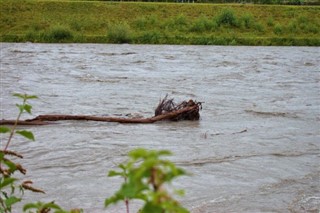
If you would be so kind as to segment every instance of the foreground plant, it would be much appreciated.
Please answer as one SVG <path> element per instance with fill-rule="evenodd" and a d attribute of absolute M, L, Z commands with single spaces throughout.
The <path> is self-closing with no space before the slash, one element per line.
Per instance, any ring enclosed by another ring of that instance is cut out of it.
<path fill-rule="evenodd" d="M 32 106 L 27 102 L 32 99 L 37 99 L 37 96 L 32 96 L 25 94 L 14 94 L 13 96 L 17 97 L 22 99 L 22 104 L 15 104 L 19 110 L 18 115 L 12 127 L 0 126 L 0 134 L 9 134 L 8 139 L 4 145 L 4 148 L 0 150 L 0 213 L 12 212 L 12 206 L 21 201 L 24 194 L 24 190 L 27 190 L 39 193 L 45 193 L 43 190 L 35 188 L 32 185 L 33 182 L 30 180 L 19 181 L 19 179 L 15 177 L 17 171 L 18 172 L 24 175 L 26 174 L 26 170 L 21 164 L 14 162 L 14 158 L 23 158 L 23 156 L 15 151 L 9 150 L 9 146 L 12 142 L 12 140 L 15 134 L 21 135 L 31 141 L 35 141 L 35 137 L 31 131 L 23 130 L 16 130 L 19 121 L 22 115 L 25 113 L 31 114 Z M 36 202 L 38 203 L 31 203 L 25 205 L 23 211 L 32 212 L 31 209 L 35 210 L 34 212 L 41 213 L 46 213 L 52 210 L 57 213 L 67 213 L 68 211 L 63 210 L 60 206 L 57 205 L 52 202 L 46 203 Z M 77 213 L 82 211 L 77 209 L 76 209 L 69 212 L 71 213 Z M 3 145 L 2 142 L 2 137 L 1 140 L 1 145 Z"/>
<path fill-rule="evenodd" d="M 34 141 L 35 139 L 33 133 L 29 131 L 25 130 L 16 130 L 17 125 L 19 120 L 23 113 L 27 113 L 31 114 L 32 106 L 28 102 L 28 100 L 37 98 L 37 96 L 33 96 L 18 94 L 14 94 L 14 96 L 22 99 L 22 104 L 17 104 L 19 111 L 18 115 L 16 119 L 15 123 L 12 128 L 7 127 L 3 126 L 0 127 L 0 133 L 4 134 L 8 133 L 9 134 L 7 142 L 4 144 L 4 148 L 0 150 L 0 171 L 1 175 L 0 180 L 0 212 L 11 212 L 13 205 L 21 201 L 23 194 L 24 190 L 29 190 L 34 192 L 45 193 L 42 190 L 32 187 L 32 181 L 28 180 L 18 184 L 18 179 L 14 177 L 15 172 L 20 172 L 22 175 L 26 174 L 26 169 L 20 164 L 13 161 L 14 158 L 23 158 L 22 155 L 11 150 L 9 150 L 9 145 L 11 144 L 14 134 L 18 134 L 30 140 Z M 18 188 L 20 192 L 16 192 Z"/>
<path fill-rule="evenodd" d="M 163 150 L 159 151 L 151 150 L 150 151 L 141 148 L 132 151 L 128 154 L 130 159 L 129 159 L 128 163 L 119 165 L 120 171 L 110 171 L 108 175 L 109 177 L 118 176 L 124 178 L 124 182 L 119 190 L 111 197 L 105 200 L 105 207 L 107 207 L 111 204 L 115 204 L 119 201 L 124 201 L 126 206 L 127 213 L 129 213 L 129 201 L 133 199 L 138 199 L 144 201 L 144 205 L 140 210 L 141 213 L 186 213 L 190 211 L 181 206 L 181 204 L 172 197 L 165 188 L 164 185 L 171 183 L 173 179 L 186 174 L 186 173 L 183 169 L 176 167 L 176 165 L 170 161 L 160 157 L 172 155 L 169 151 Z M 183 193 L 183 189 L 175 192 L 181 196 Z"/>

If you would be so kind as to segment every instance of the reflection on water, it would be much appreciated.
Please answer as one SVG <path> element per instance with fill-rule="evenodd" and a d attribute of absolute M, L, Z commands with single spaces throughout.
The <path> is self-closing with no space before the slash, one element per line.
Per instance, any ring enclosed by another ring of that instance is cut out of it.
<path fill-rule="evenodd" d="M 22 161 L 29 172 L 26 178 L 31 178 L 37 186 L 46 190 L 46 195 L 26 194 L 29 200 L 55 201 L 67 208 L 81 207 L 90 212 L 103 212 L 104 199 L 114 193 L 122 181 L 115 178 L 107 178 L 107 172 L 126 159 L 127 151 L 137 147 L 171 150 L 175 154 L 171 159 L 194 175 L 178 179 L 173 186 L 186 189 L 186 196 L 181 199 L 184 205 L 194 213 L 213 212 L 318 212 L 320 207 L 319 168 L 320 74 L 319 64 L 320 52 L 318 47 L 235 47 L 201 46 L 106 45 L 88 44 L 17 44 L 1 43 L 1 118 L 14 118 L 16 113 L 14 106 L 18 100 L 11 97 L 12 92 L 22 92 L 38 95 L 40 99 L 32 102 L 35 114 L 62 114 L 119 115 L 137 113 L 144 116 L 152 116 L 159 99 L 167 93 L 178 101 L 192 99 L 204 102 L 200 122 L 165 122 L 138 125 L 130 124 L 67 121 L 48 126 L 28 128 L 35 133 L 37 142 L 31 143 L 17 137 L 12 145 L 14 150 L 22 153 L 26 158 Z M 109 213 L 123 211 L 123 204 L 104 210 Z M 134 203 L 134 209 L 139 208 L 140 203 Z"/>

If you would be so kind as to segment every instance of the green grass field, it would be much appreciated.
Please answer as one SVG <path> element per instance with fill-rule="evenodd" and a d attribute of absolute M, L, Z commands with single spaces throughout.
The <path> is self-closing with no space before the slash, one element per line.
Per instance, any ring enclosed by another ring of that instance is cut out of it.
<path fill-rule="evenodd" d="M 121 2 L 86 1 L 74 1 L 58 0 L 54 1 L 28 0 L 17 1 L 7 0 L 0 0 L 0 42 L 66 42 L 97 43 L 123 43 L 146 44 L 189 44 L 242 45 L 295 45 L 320 46 L 320 7 L 314 6 L 260 5 L 244 4 L 197 4 L 163 3 Z"/>

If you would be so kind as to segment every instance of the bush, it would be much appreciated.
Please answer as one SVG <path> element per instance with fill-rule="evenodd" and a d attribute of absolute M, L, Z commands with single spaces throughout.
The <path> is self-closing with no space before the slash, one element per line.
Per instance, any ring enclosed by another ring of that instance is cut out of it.
<path fill-rule="evenodd" d="M 24 37 L 25 40 L 31 42 L 36 42 L 38 41 L 40 36 L 38 35 L 41 35 L 37 32 L 33 30 L 29 30 L 29 32 L 28 30 Z"/>
<path fill-rule="evenodd" d="M 184 14 L 180 14 L 176 16 L 169 20 L 166 25 L 167 25 L 166 27 L 170 28 L 168 29 L 181 30 L 185 30 L 188 24 L 188 22 L 187 18 Z"/>
<path fill-rule="evenodd" d="M 73 31 L 71 30 L 67 27 L 58 25 L 50 28 L 47 30 L 40 30 L 32 28 L 29 29 L 24 36 L 25 41 L 36 42 L 72 42 L 75 37 Z"/>
<path fill-rule="evenodd" d="M 51 28 L 48 33 L 45 33 L 45 37 L 47 41 L 52 42 L 61 42 L 68 41 L 72 40 L 74 36 L 72 31 L 67 27 L 59 25 Z"/>
<path fill-rule="evenodd" d="M 217 28 L 217 23 L 210 20 L 205 16 L 201 16 L 195 20 L 190 28 L 190 31 L 193 32 L 204 32 L 213 30 Z"/>
<path fill-rule="evenodd" d="M 129 43 L 132 39 L 131 35 L 131 31 L 130 26 L 126 23 L 121 23 L 119 24 L 115 24 L 109 25 L 107 33 L 107 38 L 109 42 L 114 43 Z"/>
<path fill-rule="evenodd" d="M 265 28 L 263 24 L 259 22 L 258 22 L 254 24 L 254 29 L 259 32 L 261 33 L 265 32 Z"/>
<path fill-rule="evenodd" d="M 235 14 L 233 10 L 229 9 L 224 9 L 218 16 L 216 22 L 218 26 L 222 25 L 237 26 L 237 19 Z"/>
<path fill-rule="evenodd" d="M 161 37 L 161 33 L 157 31 L 146 31 L 146 32 L 142 34 L 143 35 L 139 37 L 139 43 L 150 44 L 159 44 L 160 42 Z"/>

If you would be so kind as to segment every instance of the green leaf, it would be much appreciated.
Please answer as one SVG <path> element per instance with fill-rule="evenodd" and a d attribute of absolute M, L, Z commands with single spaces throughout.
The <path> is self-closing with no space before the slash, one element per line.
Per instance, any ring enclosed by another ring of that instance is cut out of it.
<path fill-rule="evenodd" d="M 41 203 L 28 203 L 24 205 L 23 210 L 24 212 L 30 209 L 39 209 L 37 208 L 41 207 Z"/>
<path fill-rule="evenodd" d="M 44 209 L 47 208 L 59 210 L 62 210 L 62 208 L 58 205 L 52 202 L 50 202 L 45 204 L 41 207 Z"/>
<path fill-rule="evenodd" d="M 21 135 L 26 138 L 30 140 L 35 141 L 35 139 L 33 133 L 29 131 L 25 130 L 18 130 L 20 131 L 16 131 L 16 133 Z"/>
<path fill-rule="evenodd" d="M 128 156 L 129 154 L 129 158 L 130 157 L 134 159 L 139 159 L 139 158 L 147 156 L 148 152 L 146 149 L 140 148 L 136 148 L 138 149 L 135 149 L 129 152 Z"/>
<path fill-rule="evenodd" d="M 26 99 L 38 99 L 38 96 L 34 95 L 26 95 Z"/>
<path fill-rule="evenodd" d="M 30 115 L 31 113 L 32 106 L 28 104 L 21 104 L 23 105 L 19 104 L 16 104 L 16 105 L 21 113 L 25 111 L 29 113 Z"/>
<path fill-rule="evenodd" d="M 24 100 L 26 99 L 26 95 L 25 94 L 15 93 L 14 92 L 13 96 L 20 98 Z"/>
<path fill-rule="evenodd" d="M 31 112 L 32 106 L 28 104 L 24 104 L 23 107 L 24 110 L 30 114 L 31 114 Z"/>
<path fill-rule="evenodd" d="M 25 205 L 24 204 L 23 211 L 25 212 L 30 209 L 35 209 L 39 210 L 36 212 L 41 212 L 41 210 L 48 209 L 54 209 L 56 213 L 58 212 L 61 213 L 66 213 L 68 212 L 64 210 L 58 205 L 53 202 L 46 203 L 38 202 L 36 203 L 29 203 Z"/>
<path fill-rule="evenodd" d="M 127 169 L 127 168 L 124 164 L 120 164 L 119 167 L 120 168 L 124 171 L 128 170 Z"/>
<path fill-rule="evenodd" d="M 7 207 L 10 207 L 14 204 L 21 201 L 23 199 L 19 198 L 15 197 L 16 196 L 13 196 L 9 197 L 9 198 L 5 200 L 5 203 Z"/>
<path fill-rule="evenodd" d="M 159 157 L 160 155 L 164 155 L 169 156 L 173 154 L 169 151 L 167 150 L 160 150 L 158 153 Z"/>
<path fill-rule="evenodd" d="M 0 163 L 3 161 L 5 154 L 2 149 L 0 152 Z"/>
<path fill-rule="evenodd" d="M 125 175 L 125 173 L 123 172 L 118 172 L 111 170 L 113 171 L 109 171 L 108 176 L 109 177 L 119 176 L 124 177 Z"/>
<path fill-rule="evenodd" d="M 11 129 L 7 127 L 3 126 L 0 126 L 0 133 L 7 133 L 11 131 Z"/>
<path fill-rule="evenodd" d="M 7 167 L 8 165 L 8 167 L 11 173 L 12 172 L 13 172 L 17 170 L 16 164 L 11 161 L 7 159 L 4 159 L 3 162 Z"/>
<path fill-rule="evenodd" d="M 1 189 L 13 183 L 14 183 L 14 181 L 18 180 L 15 178 L 7 177 L 9 178 L 4 178 L 3 181 L 0 182 L 0 189 Z"/>
<path fill-rule="evenodd" d="M 18 104 L 15 105 L 18 107 L 18 108 L 21 114 L 22 112 L 23 114 L 24 109 L 24 105 Z"/>
<path fill-rule="evenodd" d="M 161 208 L 161 206 L 153 204 L 154 203 L 148 202 L 144 205 L 144 206 L 141 211 L 143 213 L 161 213 L 165 212 L 163 208 Z"/>
<path fill-rule="evenodd" d="M 185 195 L 185 191 L 182 189 L 176 189 L 175 188 L 174 193 L 180 196 L 184 196 Z"/>
<path fill-rule="evenodd" d="M 105 199 L 105 207 L 109 206 L 110 204 L 114 204 L 121 200 L 125 200 L 123 199 L 125 198 L 117 194 L 109 198 Z"/>
<path fill-rule="evenodd" d="M 38 97 L 34 95 L 30 95 L 17 93 L 14 93 L 13 96 L 20 98 L 24 100 L 33 99 L 37 99 Z"/>

